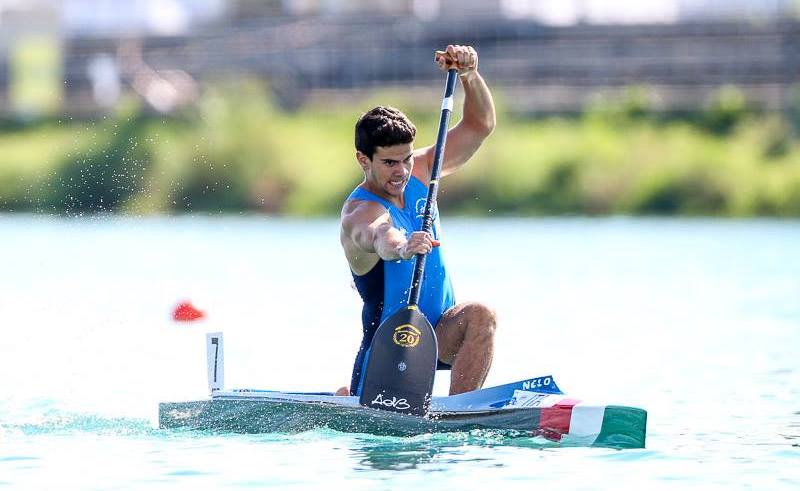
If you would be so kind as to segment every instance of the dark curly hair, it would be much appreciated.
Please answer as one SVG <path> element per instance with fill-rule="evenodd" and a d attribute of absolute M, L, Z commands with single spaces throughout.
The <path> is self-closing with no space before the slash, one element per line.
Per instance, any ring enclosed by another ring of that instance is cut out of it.
<path fill-rule="evenodd" d="M 391 107 L 378 106 L 363 114 L 355 124 L 355 145 L 356 149 L 366 155 L 369 159 L 373 158 L 376 147 L 385 147 L 413 142 L 416 134 L 416 128 L 409 118 L 398 109 Z"/>

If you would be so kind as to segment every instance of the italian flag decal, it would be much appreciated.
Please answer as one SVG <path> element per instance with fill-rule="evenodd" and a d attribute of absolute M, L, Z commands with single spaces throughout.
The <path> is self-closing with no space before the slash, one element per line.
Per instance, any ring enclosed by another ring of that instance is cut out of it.
<path fill-rule="evenodd" d="M 640 409 L 622 406 L 609 406 L 587 403 L 577 399 L 565 398 L 561 395 L 545 394 L 523 391 L 515 391 L 510 406 L 540 408 L 538 422 L 533 430 L 534 434 L 545 437 L 549 440 L 571 444 L 613 446 L 626 446 L 638 441 L 640 446 L 644 446 L 644 436 L 646 425 L 646 411 Z"/>

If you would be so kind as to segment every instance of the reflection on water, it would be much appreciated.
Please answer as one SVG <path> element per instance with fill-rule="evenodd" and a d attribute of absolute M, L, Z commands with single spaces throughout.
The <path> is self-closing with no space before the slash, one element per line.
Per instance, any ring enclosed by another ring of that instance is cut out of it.
<path fill-rule="evenodd" d="M 424 466 L 426 471 L 450 469 L 453 464 L 469 462 L 480 462 L 497 467 L 505 466 L 503 462 L 489 457 L 473 455 L 472 448 L 490 449 L 503 447 L 538 450 L 560 448 L 559 444 L 541 437 L 513 436 L 486 430 L 475 430 L 470 432 L 423 435 L 411 438 L 375 437 L 359 437 L 350 449 L 353 454 L 358 460 L 359 466 L 380 470 L 405 470 L 414 469 L 423 464 L 432 464 Z"/>
<path fill-rule="evenodd" d="M 357 458 L 360 465 L 377 470 L 402 470 L 415 469 L 421 464 L 431 463 L 435 457 L 443 454 L 446 456 L 450 447 L 438 445 L 433 445 L 429 442 L 411 441 L 404 439 L 394 441 L 373 442 L 366 441 L 356 448 L 351 449 L 353 454 Z"/>

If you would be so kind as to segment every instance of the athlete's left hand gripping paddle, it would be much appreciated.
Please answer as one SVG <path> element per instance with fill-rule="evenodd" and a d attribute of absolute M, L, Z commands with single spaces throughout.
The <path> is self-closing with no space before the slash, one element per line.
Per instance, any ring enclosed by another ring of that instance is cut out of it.
<path fill-rule="evenodd" d="M 438 355 L 437 339 L 433 328 L 418 307 L 426 255 L 417 254 L 407 306 L 401 308 L 382 323 L 374 335 L 369 352 L 360 394 L 360 404 L 367 407 L 421 416 L 427 414 L 432 393 Z M 457 69 L 449 69 L 447 76 L 447 81 L 442 105 L 431 177 L 423 219 L 423 231 L 431 233 L 433 224 L 433 211 L 437 193 L 442 159 L 446 142 L 448 125 L 453 106 L 453 97 L 457 76 Z"/>

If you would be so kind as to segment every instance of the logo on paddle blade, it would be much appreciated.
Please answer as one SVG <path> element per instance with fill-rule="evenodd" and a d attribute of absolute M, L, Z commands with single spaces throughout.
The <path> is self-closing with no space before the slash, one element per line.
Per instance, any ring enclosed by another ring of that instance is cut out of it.
<path fill-rule="evenodd" d="M 408 403 L 407 399 L 394 396 L 390 399 L 384 399 L 382 394 L 378 393 L 374 400 L 369 404 L 374 405 L 389 407 L 394 408 L 398 410 L 405 410 L 411 407 Z"/>
<path fill-rule="evenodd" d="M 412 325 L 410 324 L 404 324 L 394 329 L 393 342 L 401 347 L 410 348 L 416 347 L 419 343 L 420 339 L 421 331 Z"/>

